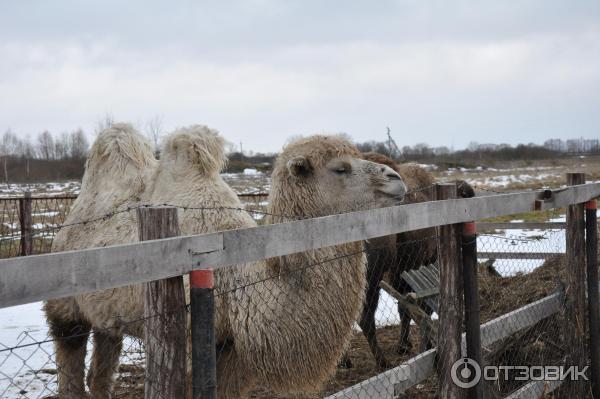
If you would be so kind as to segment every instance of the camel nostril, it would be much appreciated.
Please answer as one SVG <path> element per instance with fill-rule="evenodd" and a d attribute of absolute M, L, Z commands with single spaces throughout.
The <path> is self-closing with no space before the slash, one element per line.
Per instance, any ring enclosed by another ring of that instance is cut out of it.
<path fill-rule="evenodd" d="M 401 180 L 400 176 L 398 174 L 394 173 L 389 173 L 385 176 L 391 180 Z"/>

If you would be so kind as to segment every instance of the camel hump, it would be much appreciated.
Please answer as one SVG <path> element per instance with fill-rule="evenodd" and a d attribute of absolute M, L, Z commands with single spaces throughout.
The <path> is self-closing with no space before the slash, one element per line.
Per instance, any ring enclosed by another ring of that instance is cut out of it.
<path fill-rule="evenodd" d="M 128 205 L 139 198 L 148 180 L 148 176 L 154 169 L 157 163 L 151 144 L 130 123 L 116 123 L 104 130 L 98 135 L 91 148 L 87 158 L 85 171 L 82 181 L 81 192 L 70 213 L 75 215 L 80 211 L 84 213 L 97 214 L 113 211 L 120 206 Z"/>
<path fill-rule="evenodd" d="M 86 174 L 97 176 L 104 174 L 108 174 L 113 178 L 118 178 L 119 174 L 128 171 L 140 171 L 150 166 L 156 162 L 151 144 L 128 123 L 115 123 L 110 127 L 102 131 L 97 137 L 90 150 L 86 164 Z"/>
<path fill-rule="evenodd" d="M 227 161 L 225 154 L 225 141 L 218 131 L 203 125 L 193 125 L 188 127 L 180 128 L 166 137 L 160 157 L 173 167 L 178 169 L 181 168 L 192 167 L 202 173 L 207 174 L 220 173 L 224 168 Z"/>

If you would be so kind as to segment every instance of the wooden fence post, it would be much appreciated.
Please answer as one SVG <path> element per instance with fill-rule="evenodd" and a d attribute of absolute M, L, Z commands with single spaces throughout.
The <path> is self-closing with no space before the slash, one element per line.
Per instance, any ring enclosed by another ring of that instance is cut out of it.
<path fill-rule="evenodd" d="M 477 247 L 477 239 L 475 222 L 467 222 L 463 223 L 462 238 L 462 253 L 464 296 L 466 340 L 466 348 L 467 358 L 474 360 L 483 369 L 480 330 L 480 310 L 478 278 Z M 472 387 L 468 391 L 468 399 L 481 399 L 483 396 L 483 382 L 479 381 Z"/>
<path fill-rule="evenodd" d="M 24 193 L 24 197 L 19 199 L 19 218 L 21 230 L 20 245 L 20 256 L 32 255 L 33 243 L 32 210 L 32 205 L 31 192 L 28 191 Z"/>
<path fill-rule="evenodd" d="M 600 399 L 600 310 L 599 287 L 598 274 L 597 215 L 597 205 L 596 200 L 591 200 L 586 203 L 586 213 L 585 217 L 586 225 L 586 253 L 587 275 L 588 297 L 588 311 L 590 339 L 589 343 L 591 370 L 590 376 L 592 393 L 592 397 L 596 399 Z"/>
<path fill-rule="evenodd" d="M 461 335 L 463 324 L 463 287 L 461 274 L 462 268 L 461 258 L 460 233 L 461 224 L 438 226 L 438 259 L 440 267 L 440 295 L 437 362 L 437 368 L 439 379 L 438 389 L 439 397 L 453 399 L 463 397 L 463 389 L 456 385 L 451 378 L 452 366 L 462 358 L 461 349 Z M 438 184 L 436 188 L 436 200 L 454 199 L 457 195 L 457 189 L 455 184 Z"/>
<path fill-rule="evenodd" d="M 150 282 L 145 285 L 144 296 L 144 336 L 146 352 L 145 389 L 145 398 L 184 398 L 186 389 L 186 359 L 187 327 L 183 278 L 179 276 L 171 278 Z M 172 237 L 180 234 L 176 208 L 162 207 L 155 208 L 141 208 L 137 209 L 139 235 L 140 241 Z"/>
<path fill-rule="evenodd" d="M 569 351 L 564 366 L 577 366 L 581 372 L 586 365 L 587 361 L 585 344 L 586 334 L 585 305 L 586 301 L 585 294 L 586 275 L 585 254 L 584 223 L 584 203 L 568 205 L 566 219 L 567 224 L 566 233 L 566 249 L 567 285 L 565 293 L 565 327 L 564 332 Z M 568 397 L 577 398 L 586 397 L 587 387 L 587 381 L 580 379 L 576 381 L 566 380 L 564 389 Z M 567 186 L 585 184 L 585 175 L 581 173 L 567 173 Z"/>
<path fill-rule="evenodd" d="M 212 269 L 192 271 L 190 275 L 191 324 L 192 333 L 192 395 L 192 399 L 216 399 L 217 386 L 216 367 L 216 347 L 214 331 L 214 278 Z"/>

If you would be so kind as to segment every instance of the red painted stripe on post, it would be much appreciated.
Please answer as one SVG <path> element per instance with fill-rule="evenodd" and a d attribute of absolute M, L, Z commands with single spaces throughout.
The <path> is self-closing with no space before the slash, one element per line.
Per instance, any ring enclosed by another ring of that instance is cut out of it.
<path fill-rule="evenodd" d="M 204 269 L 190 272 L 190 286 L 193 288 L 206 288 L 210 289 L 214 288 L 214 274 L 212 269 Z"/>
<path fill-rule="evenodd" d="M 463 233 L 466 235 L 475 235 L 476 233 L 476 226 L 475 222 L 467 222 L 463 223 Z"/>
<path fill-rule="evenodd" d="M 596 200 L 591 200 L 587 202 L 585 208 L 588 209 L 593 209 L 591 210 L 597 209 L 597 204 Z"/>

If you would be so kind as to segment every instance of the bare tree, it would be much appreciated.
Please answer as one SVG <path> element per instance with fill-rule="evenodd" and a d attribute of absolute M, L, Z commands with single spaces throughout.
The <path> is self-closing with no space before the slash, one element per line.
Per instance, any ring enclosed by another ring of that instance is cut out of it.
<path fill-rule="evenodd" d="M 100 117 L 96 122 L 95 126 L 94 133 L 96 136 L 100 133 L 106 129 L 111 127 L 115 122 L 114 121 L 114 117 L 111 113 L 107 112 L 104 116 Z"/>
<path fill-rule="evenodd" d="M 237 146 L 233 142 L 226 140 L 225 143 L 225 149 L 227 154 L 231 154 L 236 152 L 237 150 Z"/>
<path fill-rule="evenodd" d="M 71 133 L 69 137 L 70 147 L 70 157 L 74 159 L 83 159 L 86 157 L 89 145 L 88 140 L 83 130 L 80 128 Z"/>
<path fill-rule="evenodd" d="M 19 141 L 19 154 L 22 158 L 31 159 L 35 158 L 36 157 L 36 153 L 35 148 L 31 141 L 31 137 L 27 134 L 24 139 L 20 140 Z"/>
<path fill-rule="evenodd" d="M 55 159 L 55 145 L 53 136 L 46 130 L 38 135 L 37 142 L 38 140 L 38 153 L 41 158 L 46 160 Z"/>
<path fill-rule="evenodd" d="M 2 155 L 2 162 L 4 174 L 4 179 L 6 184 L 10 187 L 8 172 L 7 166 L 9 157 L 14 156 L 17 150 L 18 146 L 18 139 L 14 133 L 9 128 L 5 132 L 0 143 L 0 152 Z"/>
<path fill-rule="evenodd" d="M 144 131 L 147 137 L 152 143 L 154 148 L 155 156 L 158 158 L 160 154 L 160 148 L 159 146 L 160 140 L 164 132 L 163 124 L 163 120 L 162 116 L 156 115 L 150 119 L 146 122 Z"/>
<path fill-rule="evenodd" d="M 65 159 L 69 157 L 70 153 L 70 142 L 68 133 L 62 132 L 60 136 L 55 139 L 55 155 L 57 159 Z"/>

